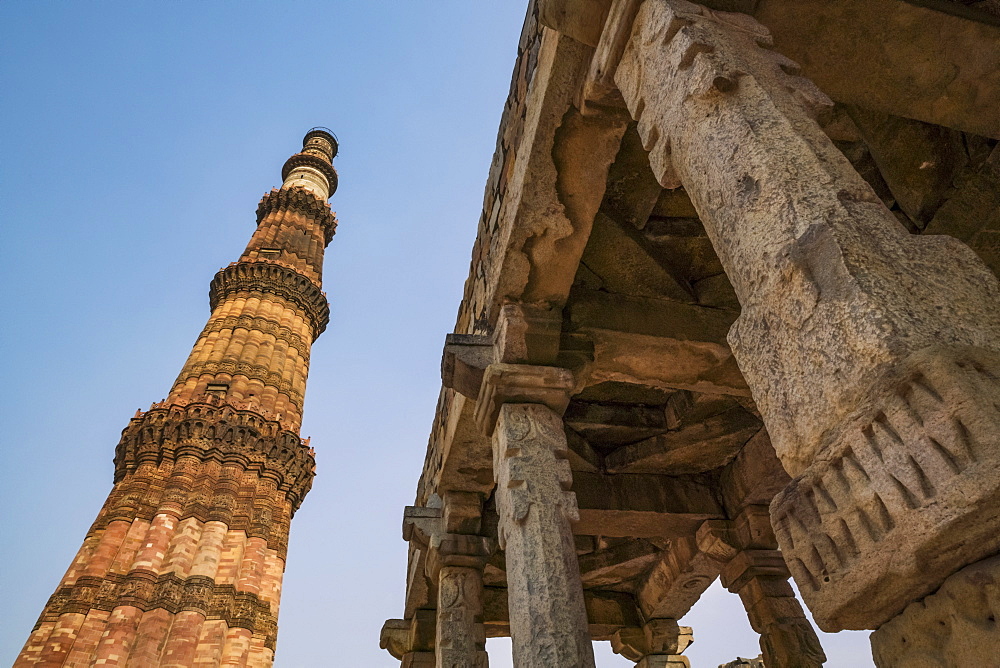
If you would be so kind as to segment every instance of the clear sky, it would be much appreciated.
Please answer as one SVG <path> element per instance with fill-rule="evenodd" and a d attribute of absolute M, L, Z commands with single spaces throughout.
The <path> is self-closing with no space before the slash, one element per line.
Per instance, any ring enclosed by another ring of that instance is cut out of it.
<path fill-rule="evenodd" d="M 132 414 L 165 396 L 208 315 L 207 289 L 215 270 L 238 257 L 254 228 L 256 204 L 263 193 L 280 183 L 280 167 L 312 125 L 329 125 L 340 137 L 340 190 L 331 200 L 341 225 L 327 255 L 325 281 L 333 322 L 314 347 L 303 431 L 317 451 L 318 473 L 312 492 L 293 521 L 276 662 L 278 668 L 399 666 L 377 643 L 383 619 L 401 616 L 406 552 L 400 529 L 403 506 L 412 503 L 438 391 L 440 351 L 457 313 L 524 11 L 525 1 L 269 2 L 256 1 L 74 2 L 6 0 L 0 4 L 0 220 L 3 226 L 2 408 L 0 585 L 5 613 L 0 629 L 0 664 L 12 662 L 111 488 L 114 446 Z M 687 652 L 696 668 L 759 653 L 738 598 L 715 586 L 683 622 L 695 627 L 696 644 Z M 865 633 L 823 639 L 833 668 L 872 666 Z M 490 641 L 491 666 L 510 666 L 509 641 Z M 599 666 L 631 666 L 600 643 Z"/>

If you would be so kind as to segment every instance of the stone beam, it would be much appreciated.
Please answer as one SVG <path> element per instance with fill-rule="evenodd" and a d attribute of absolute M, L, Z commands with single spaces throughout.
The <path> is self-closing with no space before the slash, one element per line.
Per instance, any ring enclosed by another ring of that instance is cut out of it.
<path fill-rule="evenodd" d="M 1000 21 L 991 15 L 967 10 L 958 3 L 903 0 L 705 0 L 702 4 L 717 10 L 749 13 L 772 32 L 775 49 L 799 64 L 803 75 L 815 81 L 833 100 L 1000 139 Z M 616 3 L 610 10 L 594 7 L 603 3 L 560 0 L 560 12 L 549 12 L 547 26 L 586 39 L 588 44 L 598 23 L 613 30 L 616 24 L 630 25 L 639 2 Z M 618 30 L 615 39 L 599 40 L 585 85 L 585 98 L 603 105 L 618 100 L 611 76 L 624 48 L 623 31 Z"/>
<path fill-rule="evenodd" d="M 583 586 L 595 588 L 617 585 L 639 575 L 658 559 L 660 548 L 644 540 L 631 540 L 578 556 Z"/>
<path fill-rule="evenodd" d="M 775 50 L 800 64 L 803 73 L 836 101 L 868 107 L 892 114 L 1000 139 L 1000 25 L 977 21 L 900 0 L 760 0 L 752 15 L 772 32 Z"/>
<path fill-rule="evenodd" d="M 726 335 L 738 314 L 732 311 L 648 297 L 635 297 L 575 288 L 566 309 L 568 331 L 584 335 L 593 345 L 592 359 L 575 372 L 579 382 L 588 385 L 609 381 L 627 382 L 671 389 L 685 389 L 716 394 L 751 396 L 726 340 Z"/>
<path fill-rule="evenodd" d="M 642 626 L 642 617 L 631 594 L 619 592 L 588 590 L 584 592 L 584 601 L 587 613 L 589 634 L 592 640 L 610 640 L 619 628 Z M 502 587 L 485 587 L 484 592 L 484 621 L 487 637 L 510 637 L 507 588 Z"/>
<path fill-rule="evenodd" d="M 663 557 L 653 568 L 642 584 L 638 587 L 636 595 L 639 606 L 645 618 L 664 618 L 679 619 L 688 612 L 701 595 L 720 574 L 720 567 L 717 561 L 700 550 L 693 535 L 671 539 L 670 548 L 663 553 Z"/>
<path fill-rule="evenodd" d="M 711 470 L 727 464 L 754 435 L 761 430 L 762 422 L 755 416 L 738 406 L 732 409 L 678 429 L 618 448 L 605 457 L 606 470 L 611 473 L 696 473 Z"/>
<path fill-rule="evenodd" d="M 673 537 L 693 534 L 701 522 L 707 519 L 724 517 L 724 511 L 713 490 L 711 479 L 700 476 L 671 476 L 640 474 L 607 474 L 576 471 L 573 475 L 572 491 L 576 493 L 580 519 L 574 525 L 573 530 L 576 535 L 599 535 L 615 537 Z"/>
<path fill-rule="evenodd" d="M 610 0 L 538 0 L 539 22 L 591 47 L 597 47 L 600 38 L 601 31 L 610 6 Z"/>

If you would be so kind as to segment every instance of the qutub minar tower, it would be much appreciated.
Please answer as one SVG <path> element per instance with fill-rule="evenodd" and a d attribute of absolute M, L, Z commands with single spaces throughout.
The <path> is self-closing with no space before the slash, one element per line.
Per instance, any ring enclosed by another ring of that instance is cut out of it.
<path fill-rule="evenodd" d="M 322 254 L 334 235 L 337 220 L 326 202 L 338 186 L 332 162 L 339 148 L 333 133 L 317 127 L 305 135 L 302 151 L 289 158 L 282 169 L 283 186 L 264 195 L 257 209 L 258 226 L 240 260 L 219 271 L 210 285 L 211 316 L 166 399 L 134 417 L 124 431 L 115 456 L 115 485 L 79 551 L 45 608 L 14 666 L 231 666 L 268 667 L 273 663 L 279 601 L 291 518 L 311 486 L 315 467 L 312 449 L 299 436 L 311 345 L 329 321 L 329 306 L 321 288 Z"/>

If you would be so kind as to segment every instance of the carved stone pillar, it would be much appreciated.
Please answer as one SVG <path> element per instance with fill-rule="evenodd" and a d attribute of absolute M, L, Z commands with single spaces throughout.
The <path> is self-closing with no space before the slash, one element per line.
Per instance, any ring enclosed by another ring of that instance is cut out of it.
<path fill-rule="evenodd" d="M 562 368 L 492 363 L 486 370 L 477 407 L 477 421 L 488 435 L 492 433 L 500 545 L 505 550 L 510 618 L 514 663 L 520 668 L 547 668 L 552 666 L 591 668 L 595 665 L 571 523 L 579 518 L 575 496 L 570 490 L 572 476 L 566 456 L 567 446 L 561 415 L 566 408 L 573 376 Z"/>
<path fill-rule="evenodd" d="M 771 512 L 783 555 L 820 627 L 830 631 L 879 627 L 962 567 L 1000 552 L 999 476 L 1000 448 L 995 447 L 1000 415 L 1000 283 L 967 246 L 949 237 L 909 236 L 814 120 L 831 104 L 817 88 L 798 75 L 795 64 L 771 50 L 767 30 L 745 15 L 714 12 L 682 0 L 615 1 L 591 71 L 611 72 L 639 129 L 656 177 L 664 187 L 686 187 L 742 304 L 742 313 L 728 337 L 783 464 L 794 480 L 772 503 Z"/>
<path fill-rule="evenodd" d="M 766 506 L 747 506 L 734 521 L 712 520 L 704 522 L 697 534 L 699 548 L 723 564 L 720 581 L 728 590 L 740 596 L 752 627 L 759 634 L 763 659 L 768 668 L 820 668 L 827 659 L 818 638 L 794 594 L 788 579 L 790 574 L 775 541 Z"/>
<path fill-rule="evenodd" d="M 488 659 L 485 648 L 486 636 L 483 621 L 483 583 L 482 570 L 491 552 L 487 539 L 477 536 L 453 534 L 436 535 L 432 541 L 432 555 L 428 567 L 438 584 L 435 652 L 437 656 L 436 668 L 488 668 Z"/>

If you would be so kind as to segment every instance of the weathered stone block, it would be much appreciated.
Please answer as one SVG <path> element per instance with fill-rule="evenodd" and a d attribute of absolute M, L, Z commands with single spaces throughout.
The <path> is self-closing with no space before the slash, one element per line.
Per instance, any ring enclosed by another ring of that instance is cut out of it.
<path fill-rule="evenodd" d="M 948 577 L 938 591 L 907 606 L 903 612 L 871 634 L 873 654 L 878 668 L 907 668 L 927 666 L 937 668 L 978 668 L 997 665 L 1000 631 L 997 621 L 1000 610 L 1000 557 L 993 557 L 967 567 Z"/>
<path fill-rule="evenodd" d="M 820 457 L 775 498 L 770 509 L 783 553 L 818 624 L 826 630 L 876 628 L 900 612 L 908 603 L 930 593 L 949 573 L 1000 551 L 1000 480 L 996 473 L 1000 465 L 1000 354 L 972 348 L 943 350 L 932 347 L 913 356 L 902 366 L 900 379 L 873 386 L 870 396 Z"/>

